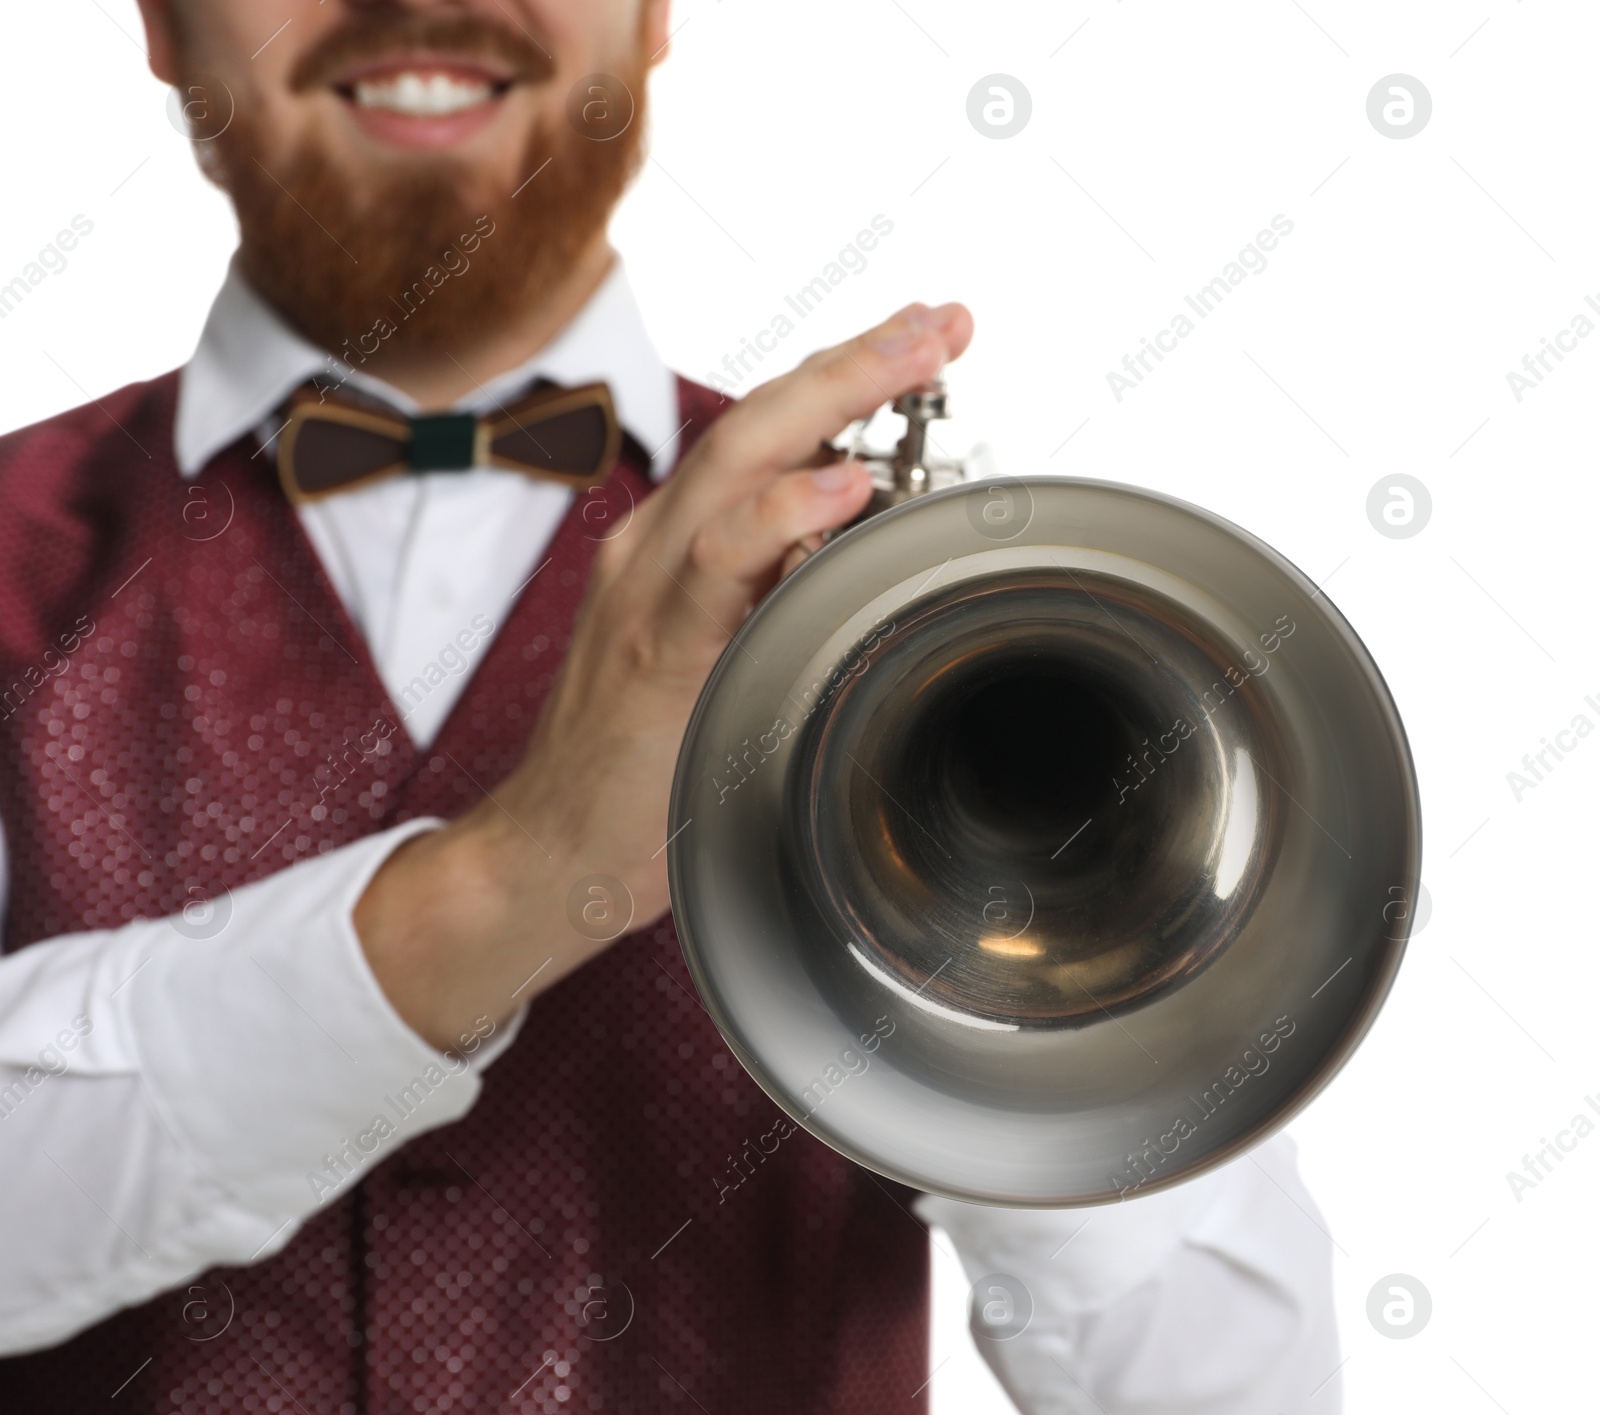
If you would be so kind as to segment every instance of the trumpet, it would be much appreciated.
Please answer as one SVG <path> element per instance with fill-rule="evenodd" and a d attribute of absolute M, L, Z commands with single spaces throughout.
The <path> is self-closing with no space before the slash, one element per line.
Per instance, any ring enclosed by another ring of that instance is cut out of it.
<path fill-rule="evenodd" d="M 868 448 L 860 431 L 840 450 L 867 462 L 876 488 L 867 513 L 788 576 L 741 626 L 708 679 L 682 744 L 671 797 L 669 884 L 682 950 L 706 1008 L 739 1061 L 782 1109 L 825 1143 L 878 1173 L 931 1193 L 995 1206 L 1062 1207 L 1117 1201 L 1177 1184 L 1236 1156 L 1288 1121 L 1330 1081 L 1370 1029 L 1399 969 L 1420 884 L 1420 803 L 1402 721 L 1376 665 L 1348 623 L 1303 573 L 1248 532 L 1194 505 L 1132 486 L 1083 478 L 975 475 L 980 457 L 941 458 L 931 426 L 949 414 L 946 389 L 934 382 L 897 401 L 906 431 L 892 451 Z"/>

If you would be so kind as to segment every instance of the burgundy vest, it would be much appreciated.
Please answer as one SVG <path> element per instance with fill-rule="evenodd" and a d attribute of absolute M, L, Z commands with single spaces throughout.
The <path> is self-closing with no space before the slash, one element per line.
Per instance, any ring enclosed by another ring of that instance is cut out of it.
<path fill-rule="evenodd" d="M 537 999 L 517 1042 L 485 1074 L 481 1099 L 463 1121 L 416 1138 L 307 1223 L 282 1253 L 249 1267 L 214 1270 L 47 1351 L 0 1362 L 0 1411 L 72 1415 L 297 1411 L 308 1415 L 600 1411 L 624 1415 L 925 1411 L 927 1364 L 927 1240 L 904 1191 L 851 1164 L 791 1125 L 740 1068 L 699 1006 L 669 918 L 630 935 Z M 548 565 L 512 608 L 431 749 L 417 752 L 402 730 L 381 756 L 358 745 L 380 718 L 401 719 L 268 465 L 243 438 L 186 484 L 172 456 L 175 374 L 0 439 L 0 808 L 12 863 L 6 946 L 168 914 L 414 816 L 460 814 L 516 764 L 564 653 L 596 544 L 576 507 L 554 535 Z M 651 488 L 636 455 L 626 451 L 603 491 L 617 513 Z M 721 398 L 680 380 L 687 443 L 715 418 Z M 327 762 L 364 763 L 331 779 Z"/>

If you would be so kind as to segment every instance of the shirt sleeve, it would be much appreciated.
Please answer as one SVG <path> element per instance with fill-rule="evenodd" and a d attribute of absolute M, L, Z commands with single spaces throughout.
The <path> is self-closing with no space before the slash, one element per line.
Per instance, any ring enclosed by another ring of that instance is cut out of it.
<path fill-rule="evenodd" d="M 1337 1415 L 1341 1407 L 1340 1356 L 1332 1293 L 1331 1236 L 1297 1170 L 1293 1141 L 1283 1133 L 1220 1169 L 1175 1189 L 1099 1208 L 1049 1211 L 996 1209 L 924 1195 L 916 1212 L 948 1235 L 974 1288 L 970 1326 L 980 1353 L 1023 1415 L 1274 1415 L 1289 1408 L 1303 1415 Z"/>
<path fill-rule="evenodd" d="M 461 1118 L 478 1097 L 481 1070 L 510 1044 L 522 1016 L 498 1027 L 488 1018 L 442 1054 L 417 1036 L 394 1011 L 369 968 L 353 924 L 353 907 L 378 867 L 399 843 L 442 822 L 421 819 L 336 850 L 211 901 L 210 910 L 40 941 L 0 961 L 0 1356 L 47 1346 L 215 1265 L 249 1264 L 281 1250 L 304 1221 L 415 1135 Z"/>

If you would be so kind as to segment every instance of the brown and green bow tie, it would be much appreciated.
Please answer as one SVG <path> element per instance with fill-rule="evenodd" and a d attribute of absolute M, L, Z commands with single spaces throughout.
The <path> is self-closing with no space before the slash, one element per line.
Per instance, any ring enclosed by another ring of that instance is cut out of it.
<path fill-rule="evenodd" d="M 410 472 L 497 467 L 581 488 L 608 473 L 619 452 L 622 436 L 607 384 L 593 383 L 572 389 L 546 383 L 492 416 L 446 413 L 409 418 L 377 402 L 308 385 L 296 391 L 288 404 L 286 422 L 278 434 L 277 461 L 280 480 L 290 501 L 298 504 L 384 478 Z"/>

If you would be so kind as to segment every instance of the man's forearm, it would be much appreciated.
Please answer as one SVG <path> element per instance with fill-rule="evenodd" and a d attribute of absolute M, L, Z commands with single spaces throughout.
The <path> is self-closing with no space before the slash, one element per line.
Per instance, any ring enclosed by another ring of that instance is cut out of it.
<path fill-rule="evenodd" d="M 368 886 L 354 910 L 355 927 L 372 971 L 393 1006 L 419 1036 L 441 1049 L 450 1047 L 484 1015 L 501 1024 L 523 1005 L 593 957 L 606 943 L 582 936 L 568 921 L 558 881 L 571 873 L 534 845 L 508 817 L 499 825 L 479 811 L 446 828 L 415 837 L 392 854 Z"/>

